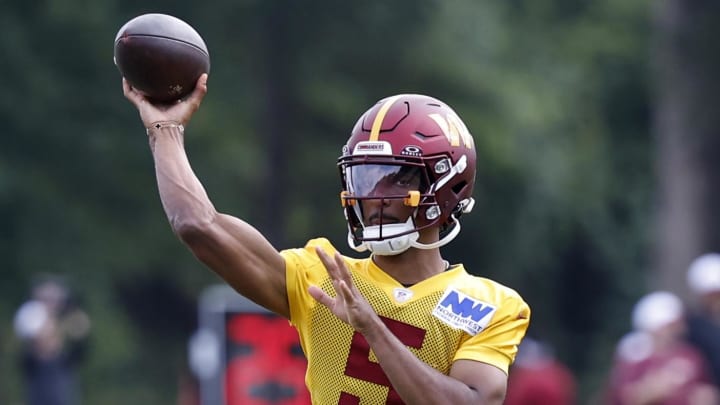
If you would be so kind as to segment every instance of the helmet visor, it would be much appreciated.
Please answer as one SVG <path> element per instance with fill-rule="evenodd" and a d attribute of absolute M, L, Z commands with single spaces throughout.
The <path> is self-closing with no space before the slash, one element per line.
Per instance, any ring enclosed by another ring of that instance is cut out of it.
<path fill-rule="evenodd" d="M 361 164 L 348 167 L 347 174 L 347 183 L 348 191 L 356 198 L 368 197 L 375 198 L 385 197 L 386 198 L 391 197 L 401 198 L 407 196 L 409 191 L 418 191 L 423 194 L 428 186 L 421 166 L 381 164 Z"/>

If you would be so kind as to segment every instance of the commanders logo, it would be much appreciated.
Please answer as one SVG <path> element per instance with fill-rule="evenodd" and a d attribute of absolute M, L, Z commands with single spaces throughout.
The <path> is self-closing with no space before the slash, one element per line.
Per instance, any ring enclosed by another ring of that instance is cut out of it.
<path fill-rule="evenodd" d="M 438 114 L 430 114 L 429 117 L 435 121 L 440 128 L 450 144 L 455 147 L 460 146 L 461 142 L 467 149 L 472 149 L 474 146 L 474 142 L 472 137 L 467 128 L 459 118 L 453 114 L 449 114 L 445 116 Z"/>

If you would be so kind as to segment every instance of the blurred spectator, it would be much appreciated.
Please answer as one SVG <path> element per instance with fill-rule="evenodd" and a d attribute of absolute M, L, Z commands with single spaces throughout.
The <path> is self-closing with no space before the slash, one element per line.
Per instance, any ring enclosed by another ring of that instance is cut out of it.
<path fill-rule="evenodd" d="M 688 285 L 698 304 L 688 314 L 688 340 L 700 350 L 708 361 L 716 386 L 720 386 L 720 254 L 715 253 L 703 254 L 693 261 L 689 267 L 687 275 Z"/>
<path fill-rule="evenodd" d="M 571 405 L 576 403 L 576 381 L 570 370 L 563 364 L 557 360 L 552 350 L 548 345 L 526 336 L 520 345 L 515 362 L 510 370 L 505 405 Z"/>
<path fill-rule="evenodd" d="M 86 313 L 73 302 L 67 287 L 59 278 L 44 278 L 33 286 L 30 299 L 22 304 L 15 314 L 14 327 L 17 337 L 21 340 L 22 346 L 21 363 L 25 386 L 27 405 L 76 405 L 80 403 L 80 398 L 77 377 L 77 368 L 85 354 L 90 325 L 90 320 Z"/>
<path fill-rule="evenodd" d="M 716 389 L 712 384 L 707 363 L 700 352 L 686 341 L 684 337 L 686 330 L 684 306 L 681 300 L 671 292 L 659 291 L 645 296 L 638 301 L 632 312 L 633 331 L 622 338 L 618 344 L 615 361 L 610 378 L 608 403 L 615 405 L 717 405 L 720 398 Z"/>

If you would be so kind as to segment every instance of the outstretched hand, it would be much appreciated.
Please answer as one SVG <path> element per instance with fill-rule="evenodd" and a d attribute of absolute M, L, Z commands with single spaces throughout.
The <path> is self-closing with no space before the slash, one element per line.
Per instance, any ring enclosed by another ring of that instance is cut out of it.
<path fill-rule="evenodd" d="M 164 104 L 155 104 L 146 98 L 143 94 L 132 87 L 126 79 L 122 79 L 124 96 L 138 109 L 142 121 L 145 127 L 150 127 L 153 123 L 163 121 L 173 121 L 183 125 L 187 125 L 195 111 L 197 111 L 207 91 L 207 84 L 208 74 L 202 74 L 198 79 L 194 90 L 189 96 L 174 103 Z"/>
<path fill-rule="evenodd" d="M 330 296 L 320 288 L 316 286 L 309 286 L 309 294 L 323 305 L 327 307 L 333 314 L 343 321 L 349 324 L 361 334 L 377 320 L 377 315 L 368 302 L 354 285 L 349 271 L 341 255 L 336 252 L 334 256 L 330 257 L 325 251 L 318 247 L 316 251 L 319 257 L 326 268 L 331 279 L 336 295 L 334 298 Z"/>

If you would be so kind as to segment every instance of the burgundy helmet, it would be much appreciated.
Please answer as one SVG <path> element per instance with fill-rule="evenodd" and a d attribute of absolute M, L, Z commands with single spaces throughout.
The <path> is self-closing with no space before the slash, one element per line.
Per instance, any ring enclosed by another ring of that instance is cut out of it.
<path fill-rule="evenodd" d="M 341 198 L 349 228 L 348 243 L 358 251 L 369 250 L 377 254 L 398 254 L 412 247 L 428 249 L 444 245 L 455 237 L 460 229 L 458 218 L 463 213 L 470 212 L 474 204 L 472 196 L 476 169 L 476 155 L 473 138 L 458 115 L 446 104 L 432 97 L 415 94 L 401 94 L 382 99 L 359 118 L 338 160 L 343 188 Z M 363 223 L 362 206 L 357 202 L 370 199 L 381 200 L 402 199 L 406 205 L 416 208 L 406 223 L 372 225 Z M 381 195 L 373 191 L 381 178 L 391 177 L 396 184 L 407 185 L 396 193 Z M 440 232 L 440 240 L 429 245 L 417 243 L 418 231 L 438 225 Z"/>

